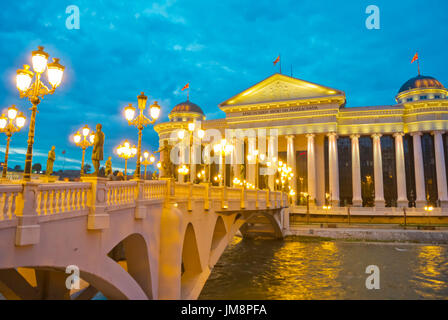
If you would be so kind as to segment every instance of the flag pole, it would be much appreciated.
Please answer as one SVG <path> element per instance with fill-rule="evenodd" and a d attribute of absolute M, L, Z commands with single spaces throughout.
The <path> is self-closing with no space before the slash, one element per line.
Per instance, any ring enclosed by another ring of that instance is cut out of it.
<path fill-rule="evenodd" d="M 281 67 L 281 63 L 282 65 L 281 60 L 281 54 L 279 54 L 279 60 L 280 66 L 279 64 L 280 70 L 280 74 L 282 74 Z"/>
<path fill-rule="evenodd" d="M 187 92 L 187 101 L 189 101 L 189 93 L 190 89 L 188 85 Z"/>
<path fill-rule="evenodd" d="M 420 69 L 419 58 L 417 60 L 418 70 L 418 74 L 420 77 Z"/>

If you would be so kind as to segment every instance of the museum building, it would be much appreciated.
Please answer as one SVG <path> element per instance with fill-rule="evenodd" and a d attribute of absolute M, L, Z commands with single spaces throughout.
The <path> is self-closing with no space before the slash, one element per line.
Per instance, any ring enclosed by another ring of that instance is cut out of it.
<path fill-rule="evenodd" d="M 421 75 L 411 78 L 402 85 L 395 97 L 396 105 L 356 107 L 345 108 L 346 97 L 343 91 L 276 73 L 218 105 L 227 116 L 222 119 L 206 120 L 204 113 L 199 106 L 188 100 L 175 106 L 169 114 L 169 121 L 155 125 L 161 146 L 166 139 L 173 144 L 173 131 L 188 130 L 188 123 L 194 122 L 201 123 L 202 129 L 216 129 L 220 131 L 257 131 L 265 128 L 267 133 L 266 160 L 275 155 L 293 168 L 294 177 L 291 183 L 295 192 L 294 201 L 298 206 L 305 203 L 305 194 L 309 196 L 308 200 L 319 207 L 330 202 L 333 206 L 376 207 L 423 207 L 429 205 L 437 207 L 448 207 L 447 176 L 447 153 L 448 107 L 447 90 L 436 78 Z M 240 165 L 235 163 L 226 165 L 227 178 L 226 183 L 229 187 L 234 178 L 244 179 L 254 184 L 257 180 L 260 188 L 276 188 L 273 174 L 267 180 L 256 176 L 256 168 L 261 167 L 245 163 L 245 170 L 240 170 Z M 257 136 L 248 134 L 241 138 L 237 137 L 229 140 L 235 147 L 232 157 L 243 159 L 259 147 Z M 190 181 L 194 180 L 202 165 L 191 165 Z M 211 176 L 219 172 L 219 165 L 211 165 Z M 274 128 L 279 136 L 268 136 Z"/>

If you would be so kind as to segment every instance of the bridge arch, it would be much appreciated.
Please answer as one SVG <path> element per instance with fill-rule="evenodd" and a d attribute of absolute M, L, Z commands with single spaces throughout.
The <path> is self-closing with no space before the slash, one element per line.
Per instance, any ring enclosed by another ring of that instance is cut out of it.
<path fill-rule="evenodd" d="M 187 226 L 185 230 L 181 256 L 182 260 L 181 267 L 181 298 L 185 299 L 194 288 L 196 283 L 196 279 L 202 272 L 202 270 L 200 258 L 198 245 L 194 228 L 192 223 L 190 222 Z"/>

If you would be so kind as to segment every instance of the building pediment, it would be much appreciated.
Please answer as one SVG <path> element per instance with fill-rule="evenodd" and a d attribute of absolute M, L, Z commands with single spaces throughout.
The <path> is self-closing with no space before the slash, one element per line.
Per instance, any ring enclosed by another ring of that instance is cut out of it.
<path fill-rule="evenodd" d="M 222 110 L 236 106 L 257 104 L 288 101 L 303 100 L 310 100 L 320 98 L 325 98 L 344 97 L 345 102 L 345 93 L 339 90 L 280 74 L 275 74 L 225 101 L 219 105 Z"/>

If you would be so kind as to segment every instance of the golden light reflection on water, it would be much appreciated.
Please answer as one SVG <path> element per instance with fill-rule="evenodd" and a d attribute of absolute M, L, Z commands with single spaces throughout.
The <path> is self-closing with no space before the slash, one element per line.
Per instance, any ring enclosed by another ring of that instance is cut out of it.
<path fill-rule="evenodd" d="M 200 299 L 421 299 L 448 299 L 448 246 L 417 245 L 411 244 L 401 246 L 397 244 L 345 242 L 339 241 L 274 241 L 260 240 L 242 241 L 237 238 L 226 251 L 213 270 L 201 295 Z M 381 270 L 381 290 L 369 290 L 365 288 L 366 266 L 371 264 L 378 265 Z"/>
<path fill-rule="evenodd" d="M 443 248 L 439 246 L 423 246 L 418 248 L 418 258 L 417 263 L 415 266 L 415 271 L 416 275 L 414 280 L 412 281 L 420 283 L 417 290 L 420 295 L 424 297 L 428 297 L 427 290 L 438 292 L 447 289 L 447 283 L 440 278 L 443 278 L 442 272 L 446 273 L 448 264 L 446 258 L 443 254 Z"/>

